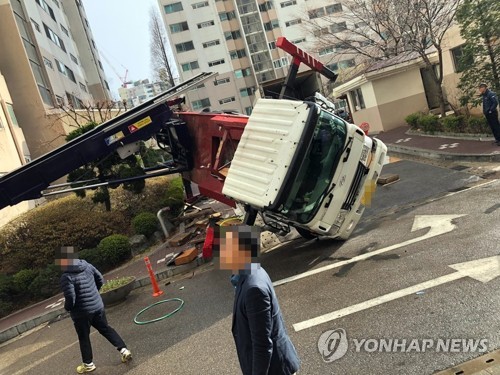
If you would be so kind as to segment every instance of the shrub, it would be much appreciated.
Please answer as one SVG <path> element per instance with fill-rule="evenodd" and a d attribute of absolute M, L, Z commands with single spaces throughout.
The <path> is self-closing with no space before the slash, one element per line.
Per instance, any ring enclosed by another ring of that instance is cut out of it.
<path fill-rule="evenodd" d="M 59 292 L 59 290 L 61 271 L 60 267 L 54 264 L 52 264 L 41 270 L 38 275 L 33 281 L 30 285 L 31 292 L 35 297 L 46 298 L 50 297 Z"/>
<path fill-rule="evenodd" d="M 447 116 L 441 119 L 441 122 L 445 130 L 450 132 L 459 133 L 464 131 L 465 130 L 464 123 L 464 117 L 462 116 L 458 116 L 450 115 L 452 116 Z"/>
<path fill-rule="evenodd" d="M 0 274 L 0 300 L 5 300 L 3 301 L 11 300 L 12 298 L 13 293 L 15 292 L 15 288 L 14 284 L 13 277 L 8 275 Z"/>
<path fill-rule="evenodd" d="M 2 318 L 8 315 L 12 312 L 13 312 L 13 305 L 11 302 L 4 300 L 0 299 L 0 318 Z"/>
<path fill-rule="evenodd" d="M 102 272 L 104 272 L 111 268 L 104 263 L 100 250 L 96 248 L 92 249 L 84 249 L 80 251 L 79 252 L 79 258 L 86 261 Z"/>
<path fill-rule="evenodd" d="M 141 234 L 149 238 L 149 237 L 153 235 L 158 228 L 158 220 L 156 216 L 152 213 L 148 212 L 143 212 L 136 216 L 132 221 L 132 223 L 134 230 L 137 234 Z"/>
<path fill-rule="evenodd" d="M 423 131 L 428 132 L 434 132 L 439 130 L 439 121 L 438 117 L 432 114 L 427 114 L 429 115 L 422 115 L 418 120 L 418 125 Z"/>
<path fill-rule="evenodd" d="M 475 116 L 472 116 L 467 119 L 467 126 L 468 132 L 472 133 L 476 133 L 491 134 L 491 130 L 486 120 L 483 116 L 479 117 Z"/>
<path fill-rule="evenodd" d="M 31 295 L 30 285 L 31 285 L 35 278 L 39 275 L 39 271 L 32 269 L 23 269 L 15 274 L 13 277 L 14 286 L 17 292 L 23 294 L 27 293 Z"/>
<path fill-rule="evenodd" d="M 414 113 L 413 113 L 405 117 L 406 124 L 407 123 L 410 127 L 410 128 L 415 130 L 418 129 L 419 125 L 419 120 L 422 115 L 422 113 L 418 112 Z"/>
<path fill-rule="evenodd" d="M 173 217 L 177 217 L 183 209 L 184 205 L 184 190 L 181 176 L 169 181 L 165 194 L 165 198 L 162 202 L 164 207 L 170 207 L 170 212 Z"/>
<path fill-rule="evenodd" d="M 115 234 L 102 239 L 97 248 L 100 253 L 101 258 L 104 264 L 108 267 L 113 267 L 118 265 L 131 257 L 131 249 L 128 237 L 123 235 Z"/>
<path fill-rule="evenodd" d="M 128 277 L 124 277 L 108 280 L 106 281 L 100 290 L 101 294 L 111 290 L 116 289 L 131 282 L 134 278 L 135 277 L 129 276 Z"/>

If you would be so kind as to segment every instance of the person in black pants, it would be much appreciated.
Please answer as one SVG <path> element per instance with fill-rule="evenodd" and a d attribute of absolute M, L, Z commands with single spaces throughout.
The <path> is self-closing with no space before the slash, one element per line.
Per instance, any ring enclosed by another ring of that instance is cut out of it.
<path fill-rule="evenodd" d="M 77 254 L 74 248 L 70 247 L 63 247 L 56 261 L 63 271 L 60 282 L 65 299 L 64 308 L 70 312 L 79 341 L 81 354 L 83 363 L 77 367 L 76 371 L 80 374 L 93 371 L 97 368 L 93 362 L 93 357 L 92 348 L 90 340 L 90 327 L 92 326 L 112 344 L 120 353 L 122 362 L 127 362 L 132 358 L 132 354 L 127 348 L 123 340 L 117 332 L 108 324 L 105 313 L 104 306 L 99 290 L 102 286 L 104 282 L 102 274 L 92 265 L 83 260 L 77 259 Z"/>
<path fill-rule="evenodd" d="M 495 143 L 500 147 L 500 122 L 499 124 L 497 105 L 498 107 L 498 101 L 496 93 L 488 89 L 487 85 L 484 83 L 479 84 L 479 90 L 482 96 L 483 106 L 483 112 L 495 138 Z"/>

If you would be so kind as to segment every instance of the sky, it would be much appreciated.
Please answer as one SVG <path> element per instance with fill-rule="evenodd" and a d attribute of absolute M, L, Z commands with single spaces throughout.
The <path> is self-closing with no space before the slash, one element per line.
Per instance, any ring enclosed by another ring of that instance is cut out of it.
<path fill-rule="evenodd" d="M 132 81 L 142 79 L 152 78 L 152 73 L 150 61 L 149 11 L 153 7 L 159 10 L 157 0 L 82 0 L 95 41 L 100 53 L 110 88 L 114 96 L 117 96 L 117 91 L 121 84 L 119 77 L 124 77 L 128 68 L 127 80 Z"/>

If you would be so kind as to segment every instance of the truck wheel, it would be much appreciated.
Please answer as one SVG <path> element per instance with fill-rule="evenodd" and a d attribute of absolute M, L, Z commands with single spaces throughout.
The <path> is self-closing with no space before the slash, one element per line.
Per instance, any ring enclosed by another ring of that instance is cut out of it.
<path fill-rule="evenodd" d="M 299 227 L 296 227 L 297 232 L 305 239 L 311 240 L 314 239 L 318 238 L 318 236 L 310 231 Z"/>

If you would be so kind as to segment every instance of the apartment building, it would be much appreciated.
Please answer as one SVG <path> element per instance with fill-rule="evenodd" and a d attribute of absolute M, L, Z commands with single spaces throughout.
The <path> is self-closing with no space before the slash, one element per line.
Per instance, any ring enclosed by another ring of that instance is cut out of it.
<path fill-rule="evenodd" d="M 131 108 L 136 106 L 160 94 L 168 89 L 171 86 L 165 82 L 158 82 L 150 83 L 148 79 L 140 80 L 133 82 L 131 87 L 126 86 L 126 87 L 121 86 L 118 90 L 119 95 L 122 102 L 126 103 L 126 108 Z"/>
<path fill-rule="evenodd" d="M 24 137 L 23 130 L 19 127 L 13 105 L 13 102 L 3 76 L 0 71 L 0 176 L 1 176 L 23 165 L 32 159 Z M 2 209 L 0 217 L 0 227 L 7 223 L 20 214 L 28 210 L 34 206 L 34 201 L 27 201 L 14 206 Z"/>
<path fill-rule="evenodd" d="M 0 68 L 10 91 L 18 121 L 24 132 L 28 146 L 33 157 L 37 157 L 64 143 L 64 128 L 57 120 L 57 105 L 68 105 L 79 108 L 88 103 L 109 98 L 110 94 L 102 70 L 84 11 L 80 1 L 67 1 L 53 0 L 0 0 Z"/>
<path fill-rule="evenodd" d="M 187 95 L 193 110 L 208 108 L 212 110 L 235 110 L 239 112 L 250 114 L 256 98 L 260 96 L 260 87 L 262 83 L 285 77 L 291 60 L 290 56 L 276 48 L 277 37 L 283 36 L 318 58 L 334 70 L 355 66 L 354 56 L 339 55 L 340 46 L 321 46 L 318 38 L 321 34 L 322 27 L 334 32 L 341 32 L 346 25 L 342 21 L 342 5 L 326 0 L 287 0 L 281 1 L 263 0 L 158 0 L 159 4 L 180 75 L 181 80 L 185 80 L 203 71 L 214 71 L 219 74 L 214 82 L 207 82 Z M 318 30 L 304 21 L 318 18 L 319 24 Z M 334 17 L 339 23 L 330 22 Z"/>

